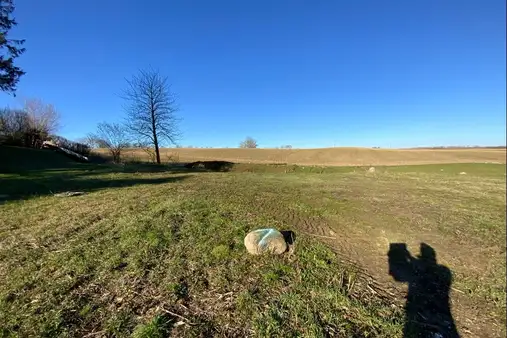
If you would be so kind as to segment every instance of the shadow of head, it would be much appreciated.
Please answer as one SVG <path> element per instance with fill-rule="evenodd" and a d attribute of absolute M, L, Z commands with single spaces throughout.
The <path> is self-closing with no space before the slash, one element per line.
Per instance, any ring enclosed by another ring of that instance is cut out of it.
<path fill-rule="evenodd" d="M 420 253 L 418 257 L 421 263 L 428 265 L 435 265 L 437 264 L 436 253 L 434 249 L 430 246 L 424 243 L 420 243 Z"/>
<path fill-rule="evenodd" d="M 415 258 L 410 254 L 405 243 L 391 243 L 389 249 L 388 253 L 389 273 L 396 281 L 405 282 L 411 281 L 420 268 L 424 267 L 437 266 L 436 252 L 433 248 L 425 243 L 420 243 L 420 253 Z"/>
<path fill-rule="evenodd" d="M 413 273 L 413 267 L 412 262 L 413 260 L 409 252 L 405 243 L 391 243 L 389 247 L 388 255 L 389 273 L 396 281 L 402 282 L 406 282 L 410 280 Z"/>

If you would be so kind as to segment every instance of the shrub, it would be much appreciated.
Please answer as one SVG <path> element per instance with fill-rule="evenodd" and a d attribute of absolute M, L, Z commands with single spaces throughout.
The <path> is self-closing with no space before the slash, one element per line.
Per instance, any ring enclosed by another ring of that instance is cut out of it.
<path fill-rule="evenodd" d="M 240 148 L 257 148 L 257 141 L 250 137 L 247 137 L 245 140 L 240 143 Z"/>

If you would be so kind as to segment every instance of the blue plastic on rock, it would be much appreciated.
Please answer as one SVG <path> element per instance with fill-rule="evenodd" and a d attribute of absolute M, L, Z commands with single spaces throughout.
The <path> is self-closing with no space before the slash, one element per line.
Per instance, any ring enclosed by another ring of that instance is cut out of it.
<path fill-rule="evenodd" d="M 258 244 L 262 249 L 266 249 L 267 244 L 268 245 L 269 236 L 277 233 L 279 232 L 275 229 L 271 228 L 268 229 L 259 229 L 254 231 L 256 232 L 260 232 L 264 233 Z"/>

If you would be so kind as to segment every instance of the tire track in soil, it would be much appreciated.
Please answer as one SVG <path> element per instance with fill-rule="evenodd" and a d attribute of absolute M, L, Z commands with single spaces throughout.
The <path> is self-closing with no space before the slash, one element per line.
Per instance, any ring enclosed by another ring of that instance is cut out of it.
<path fill-rule="evenodd" d="M 364 299 L 369 298 L 373 301 L 380 298 L 398 308 L 403 308 L 407 291 L 406 285 L 393 282 L 387 274 L 387 264 L 385 256 L 380 257 L 373 244 L 374 238 L 385 238 L 377 232 L 369 233 L 356 232 L 352 229 L 346 228 L 337 223 L 323 217 L 309 215 L 290 208 L 282 208 L 279 203 L 269 203 L 263 201 L 257 205 L 263 213 L 269 215 L 276 221 L 292 227 L 295 232 L 301 232 L 314 237 L 329 247 L 343 264 L 352 268 L 356 273 L 355 287 L 350 292 L 350 296 Z M 471 302 L 462 295 L 454 293 L 453 297 L 453 304 L 461 303 L 465 306 L 460 309 L 454 308 L 454 318 L 462 337 L 475 337 L 477 332 L 488 338 L 499 337 L 500 330 L 489 325 L 489 320 L 482 315 L 479 309 L 474 308 L 473 304 L 464 305 Z M 474 324 L 470 324 L 470 317 L 474 319 Z"/>
<path fill-rule="evenodd" d="M 405 284 L 394 282 L 388 274 L 384 255 L 380 258 L 371 245 L 373 238 L 380 238 L 379 234 L 373 233 L 369 234 L 370 238 L 365 239 L 365 234 L 351 232 L 346 235 L 341 231 L 335 230 L 339 233 L 333 238 L 316 238 L 327 245 L 337 256 L 340 261 L 358 272 L 358 283 L 364 285 L 357 290 L 379 296 L 399 308 L 403 307 L 405 303 L 408 289 Z M 479 336 L 489 338 L 501 337 L 503 333 L 501 328 L 502 324 L 487 315 L 488 308 L 476 303 L 465 295 L 458 292 L 451 292 L 452 309 L 455 321 L 462 338 Z M 312 229 L 319 225 L 315 225 L 307 228 Z M 331 228 L 329 221 L 326 227 Z M 356 295 L 353 289 L 352 296 Z M 351 229 L 343 229 L 348 231 Z"/>
<path fill-rule="evenodd" d="M 240 201 L 249 210 L 258 210 L 258 214 L 264 215 L 296 232 L 304 233 L 315 238 L 326 245 L 335 252 L 339 260 L 344 264 L 353 268 L 357 273 L 357 287 L 351 293 L 353 297 L 357 292 L 383 298 L 394 306 L 403 308 L 407 290 L 406 285 L 394 282 L 387 272 L 386 252 L 380 252 L 379 248 L 389 244 L 391 237 L 387 236 L 384 231 L 374 228 L 357 229 L 341 223 L 340 219 L 312 215 L 300 210 L 296 210 L 278 198 L 279 194 L 272 193 L 267 199 L 265 191 L 261 198 L 247 198 Z M 496 321 L 489 318 L 485 309 L 463 295 L 455 292 L 451 295 L 453 306 L 454 318 L 462 337 L 476 337 L 480 331 L 482 337 L 502 337 L 502 331 Z M 292 200 L 305 201 L 305 195 L 293 196 Z M 354 223 L 361 222 L 358 218 Z M 359 293 L 356 297 L 362 297 Z"/>
<path fill-rule="evenodd" d="M 313 216 L 302 213 L 290 208 L 280 208 L 280 204 L 262 202 L 257 205 L 263 212 L 268 214 L 277 221 L 289 225 L 296 233 L 300 232 L 313 237 L 326 245 L 334 252 L 341 263 L 349 267 L 355 272 L 356 276 L 355 286 L 350 290 L 350 295 L 355 298 L 360 298 L 381 299 L 386 302 L 388 302 L 394 306 L 401 307 L 403 302 L 394 295 L 400 291 L 392 287 L 387 287 L 378 281 L 374 275 L 370 274 L 366 268 L 358 261 L 351 257 L 358 257 L 358 252 L 354 246 L 349 243 L 354 243 L 351 236 L 344 235 L 343 232 L 333 231 L 330 221 L 321 216 Z"/>

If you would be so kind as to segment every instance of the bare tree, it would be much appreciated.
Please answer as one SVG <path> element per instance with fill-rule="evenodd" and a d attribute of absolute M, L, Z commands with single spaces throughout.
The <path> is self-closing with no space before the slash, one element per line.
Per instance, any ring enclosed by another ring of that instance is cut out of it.
<path fill-rule="evenodd" d="M 257 148 L 257 141 L 255 140 L 251 137 L 247 137 L 245 140 L 240 143 L 240 148 Z"/>
<path fill-rule="evenodd" d="M 18 110 L 4 109 L 0 114 L 0 126 L 3 142 L 8 144 L 21 146 L 38 148 L 42 146 L 43 142 L 49 138 L 58 128 L 58 124 L 59 116 L 56 110 L 52 105 L 46 104 L 39 100 L 28 100 L 22 110 Z"/>
<path fill-rule="evenodd" d="M 157 164 L 161 164 L 159 147 L 164 141 L 168 141 L 174 144 L 179 135 L 177 126 L 178 120 L 175 115 L 178 109 L 174 95 L 171 91 L 166 77 L 161 76 L 159 71 L 151 70 L 141 70 L 129 80 L 127 78 L 127 87 L 122 94 L 126 102 L 125 107 L 127 115 L 126 122 L 129 130 L 140 142 L 152 145 L 155 151 Z"/>
<path fill-rule="evenodd" d="M 25 100 L 23 110 L 28 114 L 32 128 L 39 131 L 43 132 L 47 134 L 53 134 L 59 129 L 59 124 L 60 116 L 55 107 L 51 104 L 44 103 L 42 100 L 33 98 Z"/>
<path fill-rule="evenodd" d="M 28 138 L 26 137 L 29 133 L 31 128 L 30 120 L 26 112 L 22 110 L 17 110 L 6 108 L 0 111 L 0 144 L 4 144 L 20 146 L 29 146 L 26 142 Z"/>
<path fill-rule="evenodd" d="M 55 133 L 58 129 L 59 115 L 53 105 L 44 103 L 38 99 L 26 100 L 22 110 L 14 110 L 7 108 L 0 112 L 0 133 L 2 136 L 2 143 L 21 146 L 38 148 L 42 146 L 43 142 L 49 138 L 51 134 Z"/>
<path fill-rule="evenodd" d="M 98 124 L 96 133 L 88 135 L 87 139 L 88 138 L 90 142 L 94 143 L 94 146 L 107 149 L 111 155 L 115 163 L 119 163 L 121 159 L 121 154 L 123 150 L 128 147 L 129 143 L 127 134 L 124 126 L 120 124 L 116 123 L 109 123 L 103 122 Z"/>

